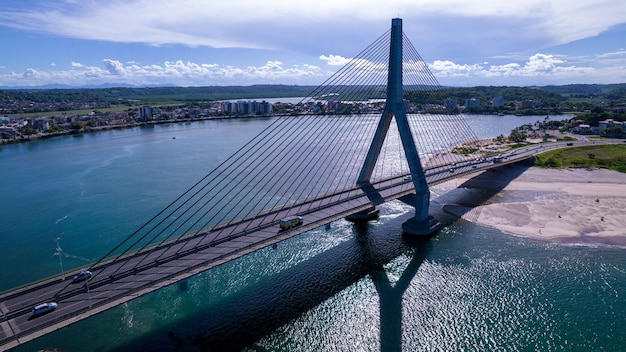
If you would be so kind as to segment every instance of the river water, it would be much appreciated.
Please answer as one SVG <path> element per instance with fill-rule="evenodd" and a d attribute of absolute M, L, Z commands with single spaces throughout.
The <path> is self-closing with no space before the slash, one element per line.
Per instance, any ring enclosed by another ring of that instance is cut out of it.
<path fill-rule="evenodd" d="M 334 222 L 329 230 L 317 229 L 280 243 L 276 249 L 266 248 L 190 278 L 186 293 L 172 285 L 18 347 L 16 351 L 33 351 L 48 348 L 60 351 L 193 350 L 302 351 L 546 351 L 569 350 L 621 351 L 626 344 L 626 250 L 619 248 L 552 245 L 516 238 L 464 221 L 453 222 L 431 239 L 414 239 L 401 235 L 401 224 L 411 216 L 411 208 L 397 201 L 381 206 L 381 219 L 359 228 L 345 221 Z M 3 146 L 0 150 L 0 215 L 0 291 L 88 264 L 99 258 L 269 124 L 272 118 L 203 121 L 109 131 Z M 544 117 L 466 116 L 479 138 L 493 137 L 522 124 L 536 122 Z M 455 194 L 434 186 L 431 191 L 435 211 Z M 55 255 L 58 242 L 63 255 Z"/>

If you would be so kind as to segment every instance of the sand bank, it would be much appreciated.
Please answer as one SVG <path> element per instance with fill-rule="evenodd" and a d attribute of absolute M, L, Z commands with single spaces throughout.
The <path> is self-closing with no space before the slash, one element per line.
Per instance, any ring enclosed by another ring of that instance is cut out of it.
<path fill-rule="evenodd" d="M 450 189 L 460 188 L 465 190 L 465 194 L 456 203 L 443 205 L 445 212 L 479 224 L 495 228 L 512 235 L 526 237 L 549 242 L 574 244 L 626 246 L 626 174 L 600 169 L 589 170 L 583 169 L 555 170 L 514 166 L 463 177 L 438 186 Z"/>

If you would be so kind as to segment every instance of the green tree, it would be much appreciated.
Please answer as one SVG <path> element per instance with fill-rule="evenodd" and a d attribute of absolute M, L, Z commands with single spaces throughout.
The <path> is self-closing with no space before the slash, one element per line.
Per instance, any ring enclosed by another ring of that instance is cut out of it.
<path fill-rule="evenodd" d="M 78 122 L 75 122 L 70 125 L 70 129 L 73 130 L 77 131 L 81 129 L 82 129 L 83 125 Z"/>
<path fill-rule="evenodd" d="M 604 129 L 600 132 L 604 135 L 610 137 L 619 137 L 623 135 L 624 135 L 624 130 L 620 127 L 609 127 Z"/>
<path fill-rule="evenodd" d="M 510 135 L 509 136 L 509 141 L 519 143 L 517 142 L 521 142 L 525 141 L 527 137 L 526 133 L 518 129 L 513 129 L 515 130 L 512 130 Z"/>

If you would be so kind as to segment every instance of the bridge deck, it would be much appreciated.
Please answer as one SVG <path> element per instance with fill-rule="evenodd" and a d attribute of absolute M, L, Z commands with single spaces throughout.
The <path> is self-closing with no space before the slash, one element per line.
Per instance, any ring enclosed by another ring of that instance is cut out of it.
<path fill-rule="evenodd" d="M 150 292 L 259 249 L 373 206 L 371 199 L 378 199 L 377 204 L 414 192 L 412 183 L 400 177 L 378 183 L 375 187 L 377 193 L 375 197 L 358 188 L 308 201 L 290 211 L 304 217 L 304 224 L 287 231 L 280 230 L 277 219 L 287 215 L 287 210 L 269 213 L 261 217 L 247 220 L 206 233 L 155 248 L 148 252 L 135 255 L 101 265 L 92 269 L 94 276 L 89 282 L 89 291 L 83 283 L 70 284 L 58 278 L 45 281 L 4 294 L 0 299 L 0 307 L 3 317 L 0 327 L 0 346 L 11 348 L 55 330 Z M 39 303 L 51 301 L 58 302 L 58 308 L 51 313 L 36 317 L 32 316 L 32 308 Z"/>

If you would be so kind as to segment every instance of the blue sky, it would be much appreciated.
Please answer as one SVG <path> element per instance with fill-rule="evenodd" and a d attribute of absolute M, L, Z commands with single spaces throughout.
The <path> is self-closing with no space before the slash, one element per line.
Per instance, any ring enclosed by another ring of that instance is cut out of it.
<path fill-rule="evenodd" d="M 199 86 L 267 84 L 318 85 L 388 30 L 394 17 L 403 18 L 403 31 L 442 85 L 461 86 L 494 85 L 538 85 L 584 83 L 626 83 L 626 8 L 622 0 L 473 0 L 333 0 L 275 0 L 271 1 L 243 0 L 220 1 L 214 0 L 2 0 L 0 11 L 0 87 L 20 87 L 59 84 L 74 86 L 109 84 Z"/>

